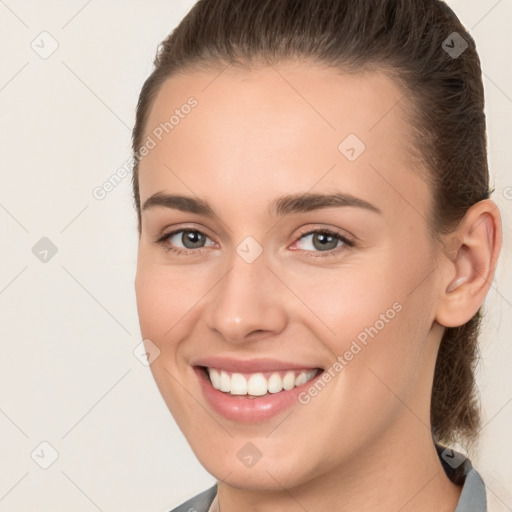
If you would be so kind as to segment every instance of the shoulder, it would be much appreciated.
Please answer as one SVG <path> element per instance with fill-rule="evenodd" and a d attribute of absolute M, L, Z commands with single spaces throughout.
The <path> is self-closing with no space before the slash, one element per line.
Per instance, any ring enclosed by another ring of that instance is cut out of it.
<path fill-rule="evenodd" d="M 217 491 L 217 483 L 214 486 L 187 501 L 171 511 L 169 512 L 207 512 L 216 495 Z"/>

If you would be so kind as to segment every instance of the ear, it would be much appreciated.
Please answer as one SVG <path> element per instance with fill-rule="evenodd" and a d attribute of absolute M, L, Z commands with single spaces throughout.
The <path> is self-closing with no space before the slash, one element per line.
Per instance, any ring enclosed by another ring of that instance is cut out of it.
<path fill-rule="evenodd" d="M 486 199 L 475 204 L 468 210 L 456 230 L 444 238 L 444 255 L 439 264 L 443 266 L 440 297 L 435 321 L 446 327 L 456 327 L 462 325 L 471 319 L 481 306 L 489 290 L 494 275 L 502 241 L 501 217 L 497 206 L 492 200 Z"/>

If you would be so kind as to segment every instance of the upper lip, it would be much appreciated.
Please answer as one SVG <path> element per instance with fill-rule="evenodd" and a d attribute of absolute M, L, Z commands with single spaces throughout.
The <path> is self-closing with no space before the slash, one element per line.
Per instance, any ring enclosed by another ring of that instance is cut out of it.
<path fill-rule="evenodd" d="M 196 359 L 192 364 L 194 366 L 201 366 L 223 370 L 231 372 L 250 373 L 289 370 L 309 370 L 319 368 L 319 366 L 297 363 L 267 358 L 256 358 L 243 360 L 218 356 Z"/>

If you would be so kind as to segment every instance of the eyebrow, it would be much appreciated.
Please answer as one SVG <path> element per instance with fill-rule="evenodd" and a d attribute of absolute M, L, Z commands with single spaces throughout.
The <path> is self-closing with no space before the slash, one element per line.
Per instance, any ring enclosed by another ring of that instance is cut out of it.
<path fill-rule="evenodd" d="M 271 203 L 268 212 L 271 217 L 283 216 L 288 214 L 297 213 L 304 213 L 324 208 L 339 207 L 355 207 L 364 209 L 375 213 L 382 214 L 381 210 L 373 204 L 349 194 L 339 193 L 298 193 L 279 197 Z M 207 201 L 189 196 L 169 194 L 161 192 L 157 192 L 146 200 L 142 208 L 143 212 L 155 207 L 163 207 L 200 215 L 211 217 L 216 216 L 213 210 Z"/>

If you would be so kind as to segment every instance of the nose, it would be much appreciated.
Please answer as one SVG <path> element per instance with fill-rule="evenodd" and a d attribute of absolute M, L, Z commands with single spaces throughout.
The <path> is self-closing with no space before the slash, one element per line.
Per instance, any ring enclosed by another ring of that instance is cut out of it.
<path fill-rule="evenodd" d="M 205 312 L 206 323 L 209 329 L 216 331 L 225 341 L 234 344 L 238 344 L 279 334 L 285 327 L 287 322 L 286 303 L 286 289 L 267 266 L 266 261 L 263 254 L 250 264 L 245 261 L 235 253 L 230 261 L 231 265 L 229 271 L 214 288 L 209 295 L 210 299 Z"/>

